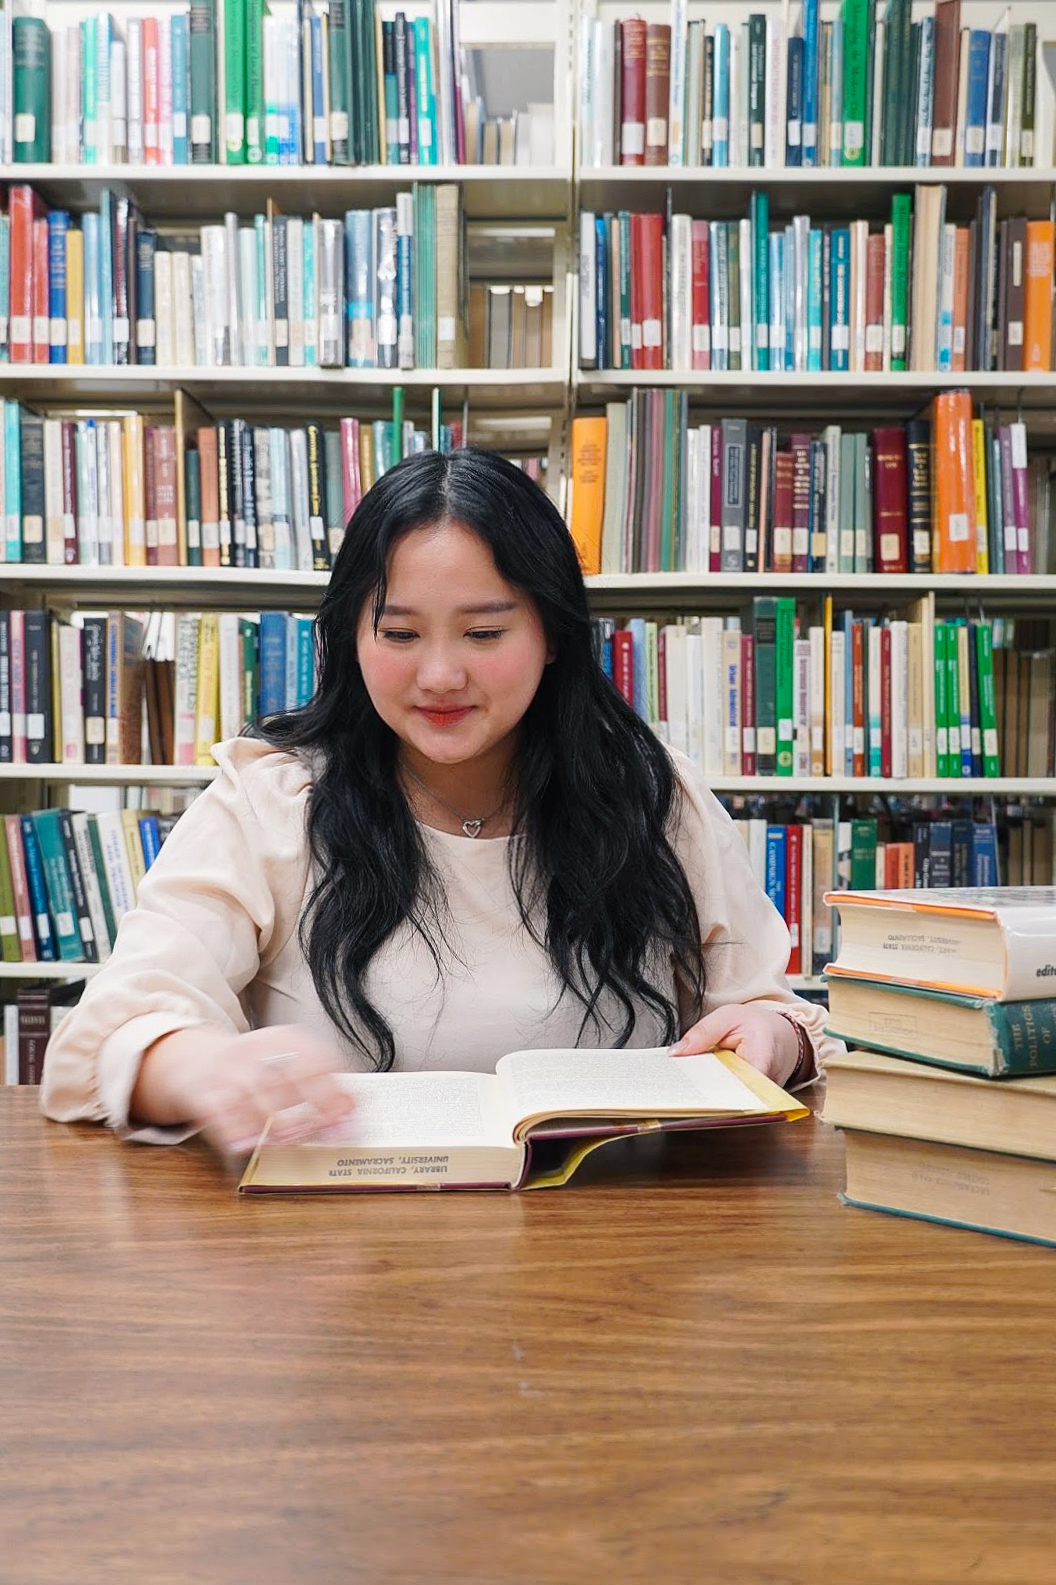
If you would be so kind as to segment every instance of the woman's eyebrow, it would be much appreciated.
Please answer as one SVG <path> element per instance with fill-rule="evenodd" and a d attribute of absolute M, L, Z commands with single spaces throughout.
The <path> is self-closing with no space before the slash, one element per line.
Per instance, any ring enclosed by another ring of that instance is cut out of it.
<path fill-rule="evenodd" d="M 462 616 L 477 615 L 496 615 L 506 613 L 517 609 L 518 602 L 510 600 L 495 600 L 458 607 L 457 614 Z M 417 608 L 396 604 L 386 603 L 379 614 L 383 617 L 414 617 L 421 614 Z"/>

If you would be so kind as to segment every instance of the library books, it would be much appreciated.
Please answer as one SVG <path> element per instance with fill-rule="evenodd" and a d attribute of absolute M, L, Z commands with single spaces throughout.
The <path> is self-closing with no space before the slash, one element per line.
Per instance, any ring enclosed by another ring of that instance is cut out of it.
<path fill-rule="evenodd" d="M 817 372 L 1051 370 L 1053 366 L 1052 276 L 1056 225 L 1048 219 L 998 215 L 996 189 L 985 187 L 969 224 L 947 220 L 947 187 L 919 185 L 912 192 L 893 195 L 890 221 L 873 229 L 867 219 L 820 223 L 804 213 L 771 228 L 767 192 L 752 190 L 748 218 L 710 220 L 682 214 L 580 211 L 580 282 L 579 361 L 582 369 Z"/>
<path fill-rule="evenodd" d="M 804 0 L 803 6 L 749 14 L 743 21 L 688 19 L 685 5 L 672 7 L 670 22 L 582 17 L 579 139 L 587 166 L 650 165 L 733 167 L 1018 166 L 1047 163 L 1052 152 L 1035 148 L 1039 55 L 1036 23 L 1017 21 L 1013 5 L 992 28 L 962 26 L 960 0 L 940 0 L 914 17 L 911 0 L 893 0 L 885 8 L 866 0 L 844 0 L 826 17 L 818 0 Z"/>
<path fill-rule="evenodd" d="M 575 424 L 592 427 L 589 452 L 573 444 L 571 476 L 574 503 L 580 464 L 601 453 L 601 518 L 593 513 L 579 547 L 584 570 L 606 573 L 648 572 L 939 573 L 1027 575 L 1056 567 L 1056 540 L 1049 458 L 1028 448 L 1026 426 L 974 408 L 968 391 L 944 391 L 906 425 L 887 423 L 864 431 L 834 422 L 817 431 L 795 423 L 729 417 L 698 425 L 690 422 L 688 395 L 671 389 L 642 388 L 625 401 L 607 402 L 604 415 L 576 417 Z"/>
<path fill-rule="evenodd" d="M 840 943 L 838 955 L 827 974 L 1000 999 L 1007 1002 L 1032 1001 L 1050 997 L 1056 978 L 1056 887 L 947 888 L 912 891 L 833 892 L 825 900 L 840 912 Z"/>
<path fill-rule="evenodd" d="M 4 1005 L 3 1029 L 4 1033 L 2 1081 L 5 1085 L 25 1084 L 34 1086 L 41 1082 L 45 1051 L 48 1040 L 79 998 L 84 988 L 84 981 L 72 981 L 59 985 L 33 985 L 20 987 L 15 1001 Z"/>
<path fill-rule="evenodd" d="M 1056 1072 L 1056 1001 L 1049 999 L 1014 1002 L 833 976 L 828 981 L 828 1030 L 852 1046 L 865 1045 L 872 1051 L 993 1078 Z M 873 1071 L 864 1053 L 857 1053 L 869 1072 Z M 847 1126 L 871 1126 L 851 1120 Z"/>
<path fill-rule="evenodd" d="M 341 1075 L 341 1082 L 357 1103 L 349 1121 L 314 1142 L 269 1145 L 266 1127 L 239 1184 L 240 1192 L 353 1192 L 368 1189 L 537 1188 L 565 1184 L 590 1151 L 612 1139 L 664 1129 L 695 1129 L 802 1118 L 808 1111 L 732 1052 L 672 1059 L 667 1047 L 647 1050 L 540 1050 L 509 1053 L 498 1060 L 494 1075 L 452 1071 Z"/>

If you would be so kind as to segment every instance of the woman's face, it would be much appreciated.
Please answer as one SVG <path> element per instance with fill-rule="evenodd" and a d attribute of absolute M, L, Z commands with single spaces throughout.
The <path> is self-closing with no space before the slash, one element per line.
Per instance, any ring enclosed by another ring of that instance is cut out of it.
<path fill-rule="evenodd" d="M 357 653 L 365 685 L 378 714 L 400 738 L 412 763 L 416 756 L 434 764 L 466 766 L 485 757 L 501 761 L 513 753 L 519 723 L 534 696 L 549 656 L 541 618 L 532 600 L 503 579 L 486 544 L 464 524 L 446 521 L 411 531 L 399 540 L 389 559 L 386 598 L 376 635 L 373 630 L 370 602 L 364 607 L 357 630 Z"/>

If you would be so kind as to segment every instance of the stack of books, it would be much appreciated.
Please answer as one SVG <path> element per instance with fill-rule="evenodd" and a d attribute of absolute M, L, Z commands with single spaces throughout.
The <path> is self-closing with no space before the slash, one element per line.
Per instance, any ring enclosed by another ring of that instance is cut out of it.
<path fill-rule="evenodd" d="M 836 961 L 828 967 L 830 1030 L 849 1043 L 848 1054 L 830 1059 L 823 1120 L 846 1131 L 846 1203 L 871 1209 L 1049 1244 L 1056 1242 L 1056 887 L 830 893 L 826 900 L 840 911 L 841 941 Z"/>

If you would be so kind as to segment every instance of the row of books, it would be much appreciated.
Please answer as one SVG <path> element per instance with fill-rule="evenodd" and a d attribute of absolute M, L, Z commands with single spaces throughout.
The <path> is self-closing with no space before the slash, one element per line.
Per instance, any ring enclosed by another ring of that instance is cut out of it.
<path fill-rule="evenodd" d="M 934 11 L 913 21 L 911 0 L 889 0 L 882 17 L 876 0 L 843 0 L 833 18 L 822 19 L 820 0 L 805 0 L 793 9 L 790 28 L 779 12 L 755 12 L 739 23 L 688 20 L 686 0 L 672 0 L 671 22 L 584 17 L 581 24 L 580 144 L 587 166 L 819 167 L 824 166 L 1029 166 L 1034 164 L 1038 44 L 1036 24 L 1010 22 L 1011 7 L 994 29 L 961 27 L 961 0 L 935 0 Z"/>
<path fill-rule="evenodd" d="M 549 286 L 474 282 L 468 287 L 468 365 L 473 368 L 513 369 L 518 368 L 549 369 L 553 363 L 553 288 Z"/>
<path fill-rule="evenodd" d="M 820 225 L 804 214 L 772 230 L 766 191 L 753 191 L 748 219 L 707 221 L 682 214 L 580 211 L 579 358 L 582 369 L 820 372 L 1047 370 L 1053 369 L 1053 286 L 1056 226 L 1051 219 L 997 218 L 995 190 L 988 186 L 979 197 L 976 217 L 966 225 L 947 221 L 945 185 L 893 195 L 890 222 L 874 230 L 867 219 Z"/>
<path fill-rule="evenodd" d="M 698 425 L 690 424 L 688 395 L 671 389 L 641 389 L 626 402 L 608 402 L 604 414 L 573 419 L 569 522 L 585 572 L 746 572 L 1031 574 L 1050 571 L 1056 551 L 1049 455 L 1028 453 L 1026 425 L 975 414 L 968 392 L 941 392 L 917 419 L 861 432 L 830 423 L 820 433 L 733 417 Z"/>
<path fill-rule="evenodd" d="M 1056 1002 L 1052 995 L 1052 941 L 1056 926 L 1056 888 L 1039 886 L 829 894 L 840 915 L 840 950 L 828 970 L 829 1026 L 851 1049 L 828 1060 L 823 1120 L 845 1132 L 847 1203 L 867 1209 L 1050 1244 L 1056 1243 L 1051 1116 L 1056 1095 Z"/>
<path fill-rule="evenodd" d="M 1024 776 L 1051 778 L 1056 772 L 1056 681 L 1051 629 L 1044 619 L 1020 632 L 1021 650 L 1003 619 L 931 621 L 925 609 L 912 620 L 834 611 L 827 597 L 823 622 L 810 624 L 791 597 L 759 596 L 744 617 L 703 616 L 668 623 L 635 616 L 620 628 L 610 617 L 595 620 L 601 666 L 633 709 L 666 741 L 698 762 L 707 776 L 846 776 L 901 779 Z"/>
<path fill-rule="evenodd" d="M 103 190 L 99 212 L 87 211 L 77 223 L 66 210 L 48 208 L 32 187 L 14 184 L 0 225 L 0 355 L 17 364 L 159 365 L 165 367 L 459 367 L 466 357 L 460 192 L 452 183 L 398 193 L 395 207 L 349 211 L 335 219 L 279 215 L 273 204 L 246 224 L 230 211 L 221 222 L 164 234 L 143 221 L 131 199 Z"/>
<path fill-rule="evenodd" d="M 41 416 L 10 398 L 0 400 L 0 492 L 5 530 L 0 533 L 0 563 L 100 566 L 225 566 L 326 571 L 331 565 L 349 519 L 366 490 L 399 458 L 429 448 L 434 436 L 407 419 L 379 420 L 344 418 L 327 428 L 314 422 L 298 428 L 258 425 L 239 418 L 187 429 L 181 455 L 174 426 L 152 423 L 139 412 L 75 417 Z M 462 425 L 457 422 L 437 425 L 438 450 L 449 451 L 461 443 Z M 538 459 L 522 459 L 529 472 L 539 477 Z M 402 391 L 397 389 L 394 407 L 402 411 Z"/>
<path fill-rule="evenodd" d="M 299 0 L 292 14 L 271 15 L 262 0 L 224 0 L 221 37 L 216 0 L 195 0 L 189 11 L 119 18 L 104 11 L 69 22 L 17 16 L 1 36 L 11 68 L 0 75 L 11 96 L 0 107 L 6 138 L 5 161 L 161 166 L 198 164 L 261 165 L 455 164 L 474 160 L 484 110 L 471 59 L 460 48 L 457 3 L 439 0 L 429 14 L 383 19 L 373 0 Z M 553 107 L 539 106 L 534 137 L 550 144 L 536 151 L 542 164 L 553 164 Z"/>
<path fill-rule="evenodd" d="M 55 983 L 20 985 L 14 999 L 3 1004 L 3 1066 L 0 1081 L 7 1085 L 39 1085 L 42 1079 L 44 1058 L 48 1039 L 84 991 L 84 979 Z"/>
<path fill-rule="evenodd" d="M 968 819 L 924 818 L 914 820 L 906 840 L 886 840 L 879 837 L 880 822 L 871 816 L 842 819 L 820 816 L 783 823 L 759 815 L 735 816 L 736 827 L 745 842 L 756 878 L 788 926 L 791 948 L 787 971 L 790 975 L 820 974 L 834 954 L 833 911 L 825 902 L 825 894 L 835 889 L 907 888 L 947 885 L 997 885 L 1001 876 L 997 829 L 993 822 Z M 1052 879 L 1051 841 L 1046 882 Z M 1051 838 L 1051 821 L 1045 826 Z"/>
<path fill-rule="evenodd" d="M 102 961 L 110 953 L 122 916 L 134 906 L 138 885 L 175 822 L 174 817 L 128 810 L 93 813 L 54 808 L 3 817 L 3 838 L 0 842 L 0 953 L 4 962 Z"/>
<path fill-rule="evenodd" d="M 125 611 L 77 614 L 68 622 L 44 610 L 0 610 L 0 762 L 17 764 L 210 766 L 212 744 L 236 736 L 248 721 L 306 703 L 315 689 L 314 618 L 276 610 L 249 615 L 226 612 L 154 612 L 147 619 Z"/>

